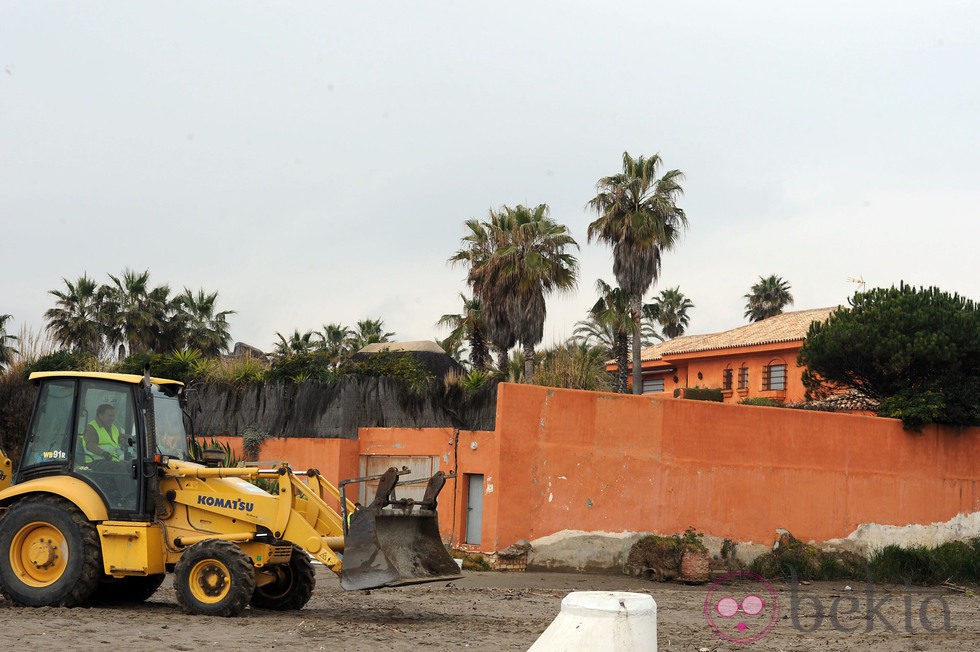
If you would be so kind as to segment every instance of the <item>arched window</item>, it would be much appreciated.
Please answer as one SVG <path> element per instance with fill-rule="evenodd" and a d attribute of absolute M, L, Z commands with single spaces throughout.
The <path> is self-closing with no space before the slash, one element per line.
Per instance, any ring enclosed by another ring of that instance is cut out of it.
<path fill-rule="evenodd" d="M 734 371 L 731 365 L 729 363 L 723 371 L 722 385 L 721 386 L 723 390 L 733 390 L 733 377 Z"/>
<path fill-rule="evenodd" d="M 745 363 L 742 363 L 738 370 L 738 390 L 748 390 L 749 384 L 749 372 L 748 368 Z"/>
<path fill-rule="evenodd" d="M 780 359 L 775 359 L 763 368 L 763 377 L 762 388 L 764 391 L 773 390 L 786 390 L 786 373 L 787 367 L 784 361 Z"/>

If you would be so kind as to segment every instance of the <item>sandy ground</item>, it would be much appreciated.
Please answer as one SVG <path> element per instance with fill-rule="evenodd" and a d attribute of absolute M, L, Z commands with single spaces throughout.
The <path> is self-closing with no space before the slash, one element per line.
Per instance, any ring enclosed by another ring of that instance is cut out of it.
<path fill-rule="evenodd" d="M 780 608 L 777 616 L 770 615 L 771 629 L 762 639 L 746 646 L 721 638 L 708 624 L 703 610 L 710 587 L 654 583 L 629 577 L 544 573 L 497 573 L 465 572 L 464 578 L 455 582 L 352 593 L 343 592 L 333 574 L 318 566 L 316 592 L 307 607 L 297 613 L 249 610 L 241 617 L 226 619 L 185 615 L 178 610 L 170 580 L 145 604 L 96 608 L 16 608 L 0 600 L 0 638 L 6 647 L 25 649 L 132 649 L 151 650 L 248 649 L 371 650 L 460 649 L 493 651 L 527 649 L 557 615 L 562 597 L 571 591 L 606 590 L 638 592 L 652 594 L 658 605 L 659 649 L 664 650 L 950 650 L 980 650 L 980 597 L 934 588 L 913 588 L 909 595 L 899 586 L 874 586 L 874 600 L 882 617 L 872 620 L 872 631 L 866 632 L 866 585 L 856 583 L 848 592 L 843 582 L 816 583 L 798 587 L 795 597 L 789 585 L 774 586 Z M 725 593 L 751 592 L 752 587 L 720 588 Z M 848 633 L 834 630 L 831 615 L 841 627 L 856 630 Z M 920 618 L 924 608 L 926 624 L 939 631 L 925 631 Z M 943 608 L 949 611 L 949 630 L 944 627 Z M 743 635 L 733 629 L 725 630 L 729 638 Z M 736 620 L 718 622 L 724 628 Z M 819 610 L 823 621 L 814 623 Z"/>

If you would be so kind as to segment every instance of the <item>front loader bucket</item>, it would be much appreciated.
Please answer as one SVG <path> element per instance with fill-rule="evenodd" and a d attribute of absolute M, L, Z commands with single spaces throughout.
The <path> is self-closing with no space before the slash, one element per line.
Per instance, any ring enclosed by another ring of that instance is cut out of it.
<path fill-rule="evenodd" d="M 397 481 L 397 470 L 391 469 L 392 475 L 386 474 L 379 485 L 378 496 L 370 506 L 359 509 L 352 514 L 345 540 L 340 586 L 346 590 L 353 590 L 457 579 L 461 577 L 459 568 L 442 543 L 434 500 L 446 478 L 441 473 L 431 479 L 423 502 L 403 501 L 390 501 L 390 495 Z"/>

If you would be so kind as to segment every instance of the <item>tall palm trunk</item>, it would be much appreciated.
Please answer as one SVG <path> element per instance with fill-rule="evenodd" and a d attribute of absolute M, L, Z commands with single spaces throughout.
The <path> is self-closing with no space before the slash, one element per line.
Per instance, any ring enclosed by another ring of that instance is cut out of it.
<path fill-rule="evenodd" d="M 489 353 L 486 341 L 482 332 L 478 329 L 474 329 L 470 335 L 469 341 L 470 343 L 470 361 L 474 370 L 482 372 L 486 370 L 489 358 Z"/>
<path fill-rule="evenodd" d="M 625 334 L 616 334 L 615 353 L 617 361 L 616 384 L 616 393 L 627 393 L 629 374 L 629 340 Z"/>
<path fill-rule="evenodd" d="M 534 371 L 534 345 L 530 343 L 523 343 L 524 367 L 524 384 L 531 384 Z"/>
<path fill-rule="evenodd" d="M 634 323 L 634 327 L 632 335 L 632 352 L 633 370 L 632 374 L 633 382 L 633 394 L 636 395 L 642 394 L 643 389 L 642 384 L 641 354 L 641 335 L 640 331 L 641 309 L 642 298 L 639 296 L 634 296 L 632 302 L 631 310 Z"/>
<path fill-rule="evenodd" d="M 498 360 L 497 365 L 499 370 L 503 373 L 508 373 L 509 368 L 508 353 L 509 353 L 507 349 L 499 348 L 498 346 L 497 350 Z"/>

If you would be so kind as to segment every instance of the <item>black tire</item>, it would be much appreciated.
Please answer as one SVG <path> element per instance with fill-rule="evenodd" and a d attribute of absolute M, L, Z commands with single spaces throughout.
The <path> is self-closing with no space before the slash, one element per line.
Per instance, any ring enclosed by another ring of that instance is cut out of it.
<path fill-rule="evenodd" d="M 0 521 L 0 591 L 14 604 L 22 606 L 52 606 L 73 607 L 85 603 L 95 590 L 103 574 L 100 542 L 96 528 L 75 505 L 60 497 L 48 494 L 26 496 L 10 508 Z"/>
<path fill-rule="evenodd" d="M 255 570 L 250 558 L 236 544 L 226 541 L 212 539 L 200 542 L 187 548 L 176 565 L 174 583 L 177 601 L 186 613 L 226 617 L 239 615 L 248 605 L 255 588 Z"/>
<path fill-rule="evenodd" d="M 145 576 L 132 576 L 120 578 L 103 578 L 92 595 L 90 600 L 95 603 L 134 603 L 145 602 L 157 591 L 164 581 L 166 574 L 156 574 Z"/>
<path fill-rule="evenodd" d="M 315 573 L 309 556 L 294 544 L 289 563 L 265 568 L 263 570 L 275 573 L 278 579 L 272 583 L 255 587 L 251 602 L 253 607 L 281 611 L 302 609 L 311 597 L 315 586 Z"/>

